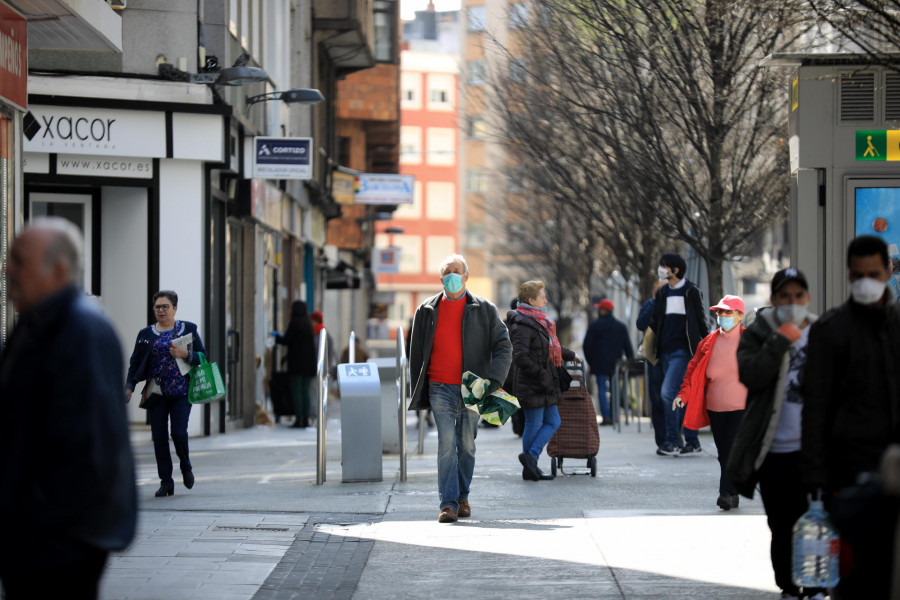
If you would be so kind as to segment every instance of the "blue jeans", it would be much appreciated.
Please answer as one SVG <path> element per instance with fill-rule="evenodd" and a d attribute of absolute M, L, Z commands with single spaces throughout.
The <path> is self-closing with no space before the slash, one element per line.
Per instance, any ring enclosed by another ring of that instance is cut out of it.
<path fill-rule="evenodd" d="M 680 447 L 686 443 L 699 446 L 699 438 L 696 430 L 684 429 L 685 442 L 682 442 L 681 432 L 685 411 L 683 407 L 671 410 L 672 402 L 679 392 L 691 355 L 687 350 L 678 350 L 673 352 L 662 354 L 660 361 L 660 365 L 664 373 L 661 394 L 666 423 L 666 434 L 665 443 Z"/>
<path fill-rule="evenodd" d="M 188 434 L 188 422 L 192 406 L 188 401 L 187 396 L 172 396 L 158 395 L 151 398 L 148 402 L 147 407 L 158 471 L 158 475 L 163 485 L 171 489 L 174 485 L 173 474 L 173 465 L 168 442 L 169 432 L 169 422 L 171 419 L 171 436 L 182 471 L 191 471 L 192 467 L 189 457 Z"/>
<path fill-rule="evenodd" d="M 595 376 L 598 388 L 598 399 L 601 415 L 605 424 L 612 419 L 611 414 L 608 388 L 609 380 L 609 376 L 607 375 L 596 374 Z"/>
<path fill-rule="evenodd" d="M 538 459 L 546 445 L 560 426 L 561 422 L 558 411 L 557 406 L 552 405 L 545 407 L 524 409 L 525 424 L 522 439 L 523 451 Z"/>
<path fill-rule="evenodd" d="M 438 485 L 441 509 L 448 508 L 458 511 L 460 502 L 468 500 L 475 461 L 475 441 L 480 414 L 467 408 L 462 400 L 460 385 L 429 382 L 429 398 L 438 435 Z"/>

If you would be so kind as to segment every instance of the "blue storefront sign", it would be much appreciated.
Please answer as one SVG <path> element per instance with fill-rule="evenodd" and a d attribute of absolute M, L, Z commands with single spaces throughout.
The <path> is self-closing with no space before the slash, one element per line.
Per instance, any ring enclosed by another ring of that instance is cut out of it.
<path fill-rule="evenodd" d="M 254 177 L 272 179 L 312 179 L 312 138 L 256 137 L 254 141 Z"/>

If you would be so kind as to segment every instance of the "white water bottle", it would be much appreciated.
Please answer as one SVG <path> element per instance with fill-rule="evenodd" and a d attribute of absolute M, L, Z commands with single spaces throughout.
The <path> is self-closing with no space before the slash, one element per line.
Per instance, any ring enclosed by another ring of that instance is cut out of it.
<path fill-rule="evenodd" d="M 824 509 L 822 501 L 817 499 L 810 502 L 809 510 L 798 519 L 793 529 L 792 578 L 795 585 L 806 588 L 834 588 L 839 580 L 839 537 Z"/>

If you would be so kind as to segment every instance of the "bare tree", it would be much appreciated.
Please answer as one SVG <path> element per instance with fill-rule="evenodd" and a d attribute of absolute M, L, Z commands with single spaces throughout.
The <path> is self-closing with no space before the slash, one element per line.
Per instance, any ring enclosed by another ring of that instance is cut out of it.
<path fill-rule="evenodd" d="M 546 195 L 572 205 L 574 212 L 592 220 L 598 238 L 615 257 L 623 274 L 639 273 L 648 294 L 658 257 L 673 238 L 688 243 L 707 263 L 711 297 L 722 295 L 722 262 L 740 256 L 761 229 L 786 216 L 789 194 L 785 129 L 787 105 L 786 83 L 779 72 L 758 68 L 759 61 L 769 54 L 792 49 L 808 20 L 807 0 L 760 0 L 752 2 L 649 0 L 544 0 L 521 28 L 521 39 L 502 49 L 509 61 L 506 78 L 492 89 L 506 122 L 509 148 L 552 173 Z M 527 177 L 538 178 L 537 171 L 528 170 Z"/>
<path fill-rule="evenodd" d="M 900 0 L 808 0 L 816 15 L 846 39 L 857 46 L 863 51 L 874 56 L 887 52 L 897 52 L 900 48 Z"/>

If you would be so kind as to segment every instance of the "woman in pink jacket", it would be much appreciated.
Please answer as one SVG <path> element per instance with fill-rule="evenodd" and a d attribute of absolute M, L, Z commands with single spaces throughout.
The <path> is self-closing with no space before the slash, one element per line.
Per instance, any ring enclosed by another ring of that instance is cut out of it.
<path fill-rule="evenodd" d="M 744 329 L 741 325 L 745 309 L 744 301 L 739 296 L 727 295 L 709 310 L 716 312 L 719 327 L 701 341 L 687 368 L 678 396 L 673 400 L 672 409 L 687 405 L 684 422 L 684 428 L 697 429 L 711 425 L 720 465 L 719 496 L 716 503 L 723 511 L 738 507 L 739 499 L 737 488 L 727 479 L 725 473 L 730 452 L 746 406 L 747 389 L 739 380 L 737 359 L 736 354 L 741 334 Z"/>

